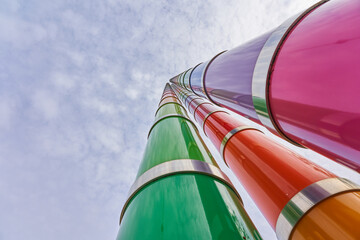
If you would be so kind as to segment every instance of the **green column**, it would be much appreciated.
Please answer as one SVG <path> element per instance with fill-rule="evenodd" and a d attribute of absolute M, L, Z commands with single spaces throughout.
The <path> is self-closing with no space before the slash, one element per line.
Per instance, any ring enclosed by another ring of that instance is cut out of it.
<path fill-rule="evenodd" d="M 198 133 L 196 127 L 188 117 L 186 110 L 176 103 L 168 103 L 160 106 L 156 114 L 155 121 L 149 132 L 148 141 L 142 161 L 135 182 L 131 188 L 128 199 L 121 214 L 120 227 L 117 240 L 139 240 L 154 239 L 171 240 L 216 239 L 221 240 L 226 239 L 262 239 L 244 209 L 240 197 L 228 178 L 218 167 L 209 151 Z M 163 95 L 170 93 L 175 94 L 167 83 Z"/>

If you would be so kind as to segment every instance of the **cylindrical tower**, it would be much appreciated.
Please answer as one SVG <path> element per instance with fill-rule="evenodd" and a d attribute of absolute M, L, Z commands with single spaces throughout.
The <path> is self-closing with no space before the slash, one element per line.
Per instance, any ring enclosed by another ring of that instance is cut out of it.
<path fill-rule="evenodd" d="M 184 105 L 193 114 L 195 119 L 202 127 L 204 132 L 210 139 L 223 157 L 225 162 L 235 174 L 259 208 L 276 233 L 280 240 L 295 239 L 340 239 L 339 235 L 346 239 L 360 239 L 360 229 L 353 226 L 360 226 L 360 187 L 346 179 L 340 178 L 328 171 L 300 156 L 272 140 L 257 129 L 246 125 L 233 117 L 223 109 L 207 101 L 198 101 L 195 95 L 174 86 L 175 91 L 180 97 Z M 195 100 L 185 101 L 191 97 Z"/>
<path fill-rule="evenodd" d="M 194 68 L 189 81 L 190 89 L 200 96 L 206 97 L 212 102 L 236 112 L 264 126 L 274 133 L 282 137 L 295 145 L 309 148 L 335 161 L 359 172 L 360 168 L 360 109 L 357 104 L 360 86 L 360 2 L 356 0 L 333 0 L 331 1 L 322 1 L 303 12 L 289 19 L 273 30 L 257 38 L 229 51 L 216 55 L 213 59 Z"/>
<path fill-rule="evenodd" d="M 206 240 L 211 239 L 217 240 L 230 239 L 262 239 L 245 211 L 240 197 L 228 178 L 218 167 L 199 135 L 196 127 L 190 119 L 176 96 L 167 83 L 155 117 L 155 121 L 149 132 L 147 146 L 135 181 L 130 190 L 129 196 L 122 211 L 120 219 L 120 227 L 117 239 L 121 240 L 158 239 L 171 240 L 202 239 Z"/>

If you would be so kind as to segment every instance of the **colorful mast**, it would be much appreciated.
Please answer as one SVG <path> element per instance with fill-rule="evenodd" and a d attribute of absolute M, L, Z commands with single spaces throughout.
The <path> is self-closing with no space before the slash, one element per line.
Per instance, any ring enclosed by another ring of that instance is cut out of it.
<path fill-rule="evenodd" d="M 360 226 L 360 187 L 346 179 L 339 178 L 332 173 L 309 161 L 273 141 L 259 130 L 244 124 L 231 116 L 223 109 L 207 101 L 202 100 L 197 96 L 174 85 L 173 88 L 180 98 L 185 106 L 201 126 L 206 136 L 208 136 L 223 157 L 225 162 L 238 178 L 275 231 L 280 240 L 295 239 L 318 239 L 321 235 L 322 239 L 360 239 L 360 229 L 353 226 Z"/>
<path fill-rule="evenodd" d="M 167 83 L 155 116 L 155 121 L 149 132 L 147 146 L 135 181 L 130 190 L 129 197 L 123 208 L 120 219 L 120 227 L 117 239 L 125 240 L 154 239 L 172 240 L 177 239 L 185 240 L 190 239 L 218 240 L 229 239 L 262 239 L 245 211 L 240 197 L 227 176 L 219 169 L 212 156 L 199 135 L 196 127 L 190 119 L 175 94 Z"/>
<path fill-rule="evenodd" d="M 229 51 L 218 54 L 214 58 L 191 69 L 191 75 L 183 74 L 171 81 L 192 91 L 199 96 L 205 97 L 214 103 L 234 111 L 264 126 L 272 132 L 298 146 L 303 146 L 313 150 L 335 161 L 359 172 L 360 168 L 360 109 L 359 105 L 360 73 L 360 2 L 356 0 L 333 0 L 331 1 L 322 1 L 303 12 L 291 18 L 275 29 L 257 38 Z"/>

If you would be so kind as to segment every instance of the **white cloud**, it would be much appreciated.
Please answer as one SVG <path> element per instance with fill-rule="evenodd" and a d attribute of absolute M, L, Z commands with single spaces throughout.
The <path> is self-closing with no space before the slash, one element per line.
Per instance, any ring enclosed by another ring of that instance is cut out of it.
<path fill-rule="evenodd" d="M 57 117 L 59 113 L 60 109 L 59 108 L 59 104 L 57 98 L 57 96 L 46 90 L 36 90 L 32 97 L 32 103 L 33 107 L 35 110 L 36 114 L 40 114 L 39 115 L 46 120 L 51 120 Z"/>
<path fill-rule="evenodd" d="M 47 33 L 45 29 L 41 25 L 28 22 L 16 17 L 2 14 L 0 12 L 0 42 L 10 44 L 18 48 L 24 49 L 28 48 L 37 43 L 43 40 L 47 37 Z"/>
<path fill-rule="evenodd" d="M 1 202 L 0 231 L 6 240 L 32 237 L 38 239 L 113 239 L 116 235 L 118 218 L 128 190 L 134 180 L 146 143 L 146 135 L 154 119 L 154 114 L 165 84 L 169 78 L 198 63 L 208 59 L 221 50 L 232 48 L 274 27 L 289 16 L 314 0 L 300 1 L 243 1 L 229 0 L 224 2 L 164 1 L 65 1 L 59 0 L 49 1 L 35 0 L 30 3 L 14 0 L 5 2 L 0 9 L 0 130 L 0 194 Z M 272 239 L 269 227 L 254 209 L 253 214 L 257 226 L 264 226 L 264 239 Z M 246 200 L 250 209 L 255 207 L 250 201 Z M 57 227 L 44 229 L 44 225 Z M 18 225 L 24 226 L 18 231 Z"/>

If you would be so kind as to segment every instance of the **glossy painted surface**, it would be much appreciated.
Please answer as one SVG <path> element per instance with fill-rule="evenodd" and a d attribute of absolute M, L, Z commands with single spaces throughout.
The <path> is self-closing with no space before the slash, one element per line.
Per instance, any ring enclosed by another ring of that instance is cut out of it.
<path fill-rule="evenodd" d="M 162 97 L 160 101 L 161 101 L 166 98 L 169 97 L 176 97 L 176 95 L 172 93 L 168 92 L 170 93 L 164 93 L 166 94 L 162 95 Z"/>
<path fill-rule="evenodd" d="M 171 83 L 175 83 L 176 84 L 177 83 L 178 75 L 174 77 L 169 80 Z"/>
<path fill-rule="evenodd" d="M 154 126 L 150 134 L 146 147 L 142 162 L 141 162 L 137 177 L 152 167 L 158 164 L 168 161 L 178 159 L 191 159 L 204 161 L 212 164 L 216 166 L 216 164 L 211 154 L 201 138 L 194 125 L 188 120 L 178 117 L 171 117 L 164 119 Z"/>
<path fill-rule="evenodd" d="M 216 148 L 216 149 L 220 150 L 221 143 L 225 136 L 232 130 L 237 127 L 244 125 L 246 125 L 236 120 L 228 114 L 223 112 L 217 112 L 215 113 L 210 115 L 210 116 L 205 123 L 204 128 L 204 130 L 206 134 L 212 142 Z"/>
<path fill-rule="evenodd" d="M 360 191 L 360 186 L 344 178 L 339 178 L 327 178 L 312 184 L 303 189 L 294 196 L 286 205 L 281 212 L 276 224 L 276 235 L 279 240 L 288 240 L 293 230 L 296 225 L 312 208 L 317 206 L 318 204 L 327 199 L 346 192 Z"/>
<path fill-rule="evenodd" d="M 195 119 L 201 126 L 203 123 L 203 121 L 206 116 L 211 112 L 219 110 L 223 110 L 218 107 L 212 104 L 201 104 L 196 110 L 195 114 Z"/>
<path fill-rule="evenodd" d="M 285 41 L 277 57 L 270 80 L 269 101 L 271 111 L 276 123 L 287 136 L 297 142 L 357 171 L 360 171 L 360 110 L 359 106 L 360 72 L 360 2 L 356 0 L 332 0 L 322 5 L 309 14 L 298 24 Z"/>
<path fill-rule="evenodd" d="M 181 102 L 175 97 L 168 97 L 163 99 L 162 99 L 160 103 L 159 102 L 159 107 L 160 107 L 165 104 L 168 103 L 173 102 L 178 103 L 180 104 Z"/>
<path fill-rule="evenodd" d="M 158 239 L 169 240 L 182 240 L 191 239 L 207 240 L 211 239 L 216 240 L 231 239 L 235 240 L 242 239 L 261 239 L 259 235 L 235 194 L 229 187 L 208 176 L 196 174 L 177 174 L 179 175 L 168 176 L 150 184 L 140 191 L 131 202 L 126 211 L 117 237 L 118 240 L 137 240 L 141 239 L 148 240 Z"/>
<path fill-rule="evenodd" d="M 238 47 L 228 51 L 220 55 L 209 65 L 205 78 L 205 84 L 206 90 L 213 101 L 236 112 L 249 117 L 254 121 L 258 121 L 258 119 L 252 101 L 252 75 L 257 58 L 261 49 L 270 34 L 266 33 Z"/>
<path fill-rule="evenodd" d="M 227 143 L 224 150 L 225 161 L 241 182 L 269 223 L 275 229 L 277 219 L 281 211 L 293 196 L 306 187 L 313 183 L 329 177 L 336 177 L 324 169 L 280 145 L 259 131 L 251 130 L 246 130 L 237 133 Z"/>
<path fill-rule="evenodd" d="M 166 115 L 173 114 L 179 114 L 184 116 L 188 116 L 186 110 L 180 105 L 176 103 L 171 104 L 171 103 L 164 105 L 158 109 L 158 110 L 155 117 L 155 121 L 156 121 L 162 117 Z"/>
<path fill-rule="evenodd" d="M 169 84 L 166 84 L 164 90 L 163 89 L 163 94 L 166 92 L 171 91 L 171 88 Z"/>
<path fill-rule="evenodd" d="M 192 89 L 191 85 L 191 81 L 190 80 L 194 70 L 197 68 L 195 67 L 197 67 L 202 63 L 200 63 L 198 64 L 192 68 L 189 78 L 189 83 L 187 87 L 186 85 L 186 89 L 192 93 L 194 93 L 194 91 Z"/>
<path fill-rule="evenodd" d="M 208 62 L 204 62 L 197 66 L 193 71 L 191 75 L 190 82 L 191 87 L 195 94 L 200 95 L 198 96 L 205 97 L 206 99 L 206 95 L 203 92 L 202 85 L 201 80 L 202 82 L 202 75 L 205 68 Z"/>
<path fill-rule="evenodd" d="M 327 199 L 316 206 L 306 215 L 303 217 L 295 228 L 290 239 L 293 240 L 320 239 L 336 240 L 341 239 L 352 240 L 356 240 L 360 239 L 360 191 L 345 193 Z"/>
<path fill-rule="evenodd" d="M 195 108 L 200 104 L 204 102 L 207 102 L 203 99 L 194 99 L 196 100 L 192 101 L 188 107 L 189 112 L 193 115 L 194 113 Z"/>
<path fill-rule="evenodd" d="M 192 71 L 192 68 L 190 68 L 185 74 L 184 78 L 183 85 L 184 88 L 188 88 L 189 86 L 190 75 Z"/>
<path fill-rule="evenodd" d="M 200 99 L 202 98 L 194 94 L 193 94 L 191 95 L 190 95 L 187 97 L 185 102 L 184 103 L 185 107 L 188 107 L 191 102 L 192 101 L 196 99 Z"/>

